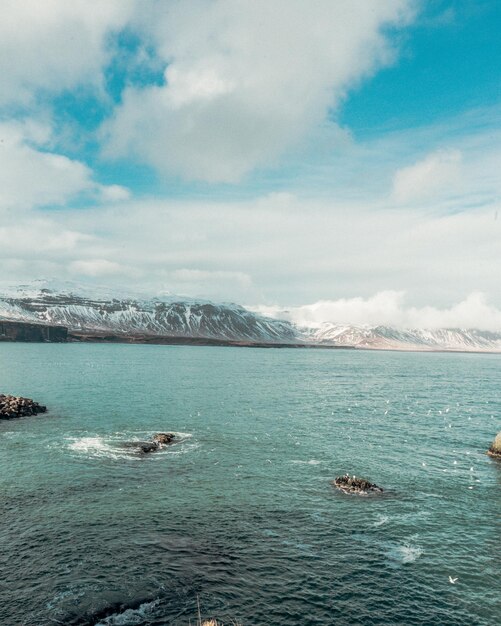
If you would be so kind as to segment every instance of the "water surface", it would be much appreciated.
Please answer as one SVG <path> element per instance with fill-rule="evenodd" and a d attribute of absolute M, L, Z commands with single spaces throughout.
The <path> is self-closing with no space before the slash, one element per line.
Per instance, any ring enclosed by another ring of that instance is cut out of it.
<path fill-rule="evenodd" d="M 501 356 L 493 355 L 118 345 L 0 344 L 0 391 L 27 396 L 48 405 L 49 414 L 0 423 L 0 624 L 8 626 L 83 625 L 186 625 L 196 618 L 198 596 L 203 615 L 237 620 L 245 626 L 307 624 L 495 625 L 501 623 L 501 464 L 485 456 L 485 449 L 501 426 Z M 360 474 L 387 488 L 382 497 L 359 498 L 335 492 L 329 481 L 343 472 Z M 178 432 L 179 444 L 142 458 L 123 445 L 166 430 Z"/>

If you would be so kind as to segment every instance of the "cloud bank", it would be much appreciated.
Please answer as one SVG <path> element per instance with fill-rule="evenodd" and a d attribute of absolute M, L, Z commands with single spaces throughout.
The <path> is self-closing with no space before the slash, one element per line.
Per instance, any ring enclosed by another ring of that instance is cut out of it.
<path fill-rule="evenodd" d="M 472 293 L 459 303 L 446 308 L 439 308 L 430 306 L 416 307 L 406 305 L 404 292 L 384 291 L 367 298 L 359 297 L 335 300 L 326 300 L 285 310 L 275 307 L 258 306 L 248 308 L 272 317 L 292 321 L 300 326 L 316 328 L 325 323 L 374 326 L 383 325 L 401 329 L 478 328 L 484 330 L 501 331 L 501 309 L 489 304 L 485 295 L 478 292 Z"/>
<path fill-rule="evenodd" d="M 77 211 L 64 209 L 32 215 L 6 214 L 0 224 L 0 265 L 6 273 L 17 276 L 23 281 L 36 276 L 78 280 L 86 276 L 111 275 L 117 284 L 134 291 L 138 283 L 153 293 L 160 291 L 240 302 L 296 306 L 311 302 L 368 297 L 377 292 L 408 292 L 413 305 L 423 307 L 429 303 L 444 309 L 471 292 L 484 292 L 495 307 L 501 307 L 501 291 L 492 287 L 499 283 L 499 244 L 501 236 L 501 222 L 496 212 L 499 202 L 475 211 L 436 215 L 417 208 L 402 210 L 380 204 L 370 205 L 330 201 L 271 194 L 253 200 L 227 201 L 131 200 Z M 476 324 L 482 324 L 486 316 L 481 314 Z"/>

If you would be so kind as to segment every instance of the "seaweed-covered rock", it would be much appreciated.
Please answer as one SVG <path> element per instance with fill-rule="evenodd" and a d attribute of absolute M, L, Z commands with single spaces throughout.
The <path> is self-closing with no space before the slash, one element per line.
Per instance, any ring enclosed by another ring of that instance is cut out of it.
<path fill-rule="evenodd" d="M 382 493 L 384 489 L 377 485 L 368 481 L 368 480 L 347 474 L 343 476 L 338 477 L 331 483 L 338 489 L 346 493 L 364 495 L 371 493 Z"/>
<path fill-rule="evenodd" d="M 501 459 L 501 432 L 499 433 L 498 433 L 493 442 L 487 453 L 492 457 Z"/>
<path fill-rule="evenodd" d="M 30 399 L 22 397 L 0 394 L 0 419 L 10 419 L 34 415 L 41 413 L 45 413 L 47 409 L 46 407 Z"/>

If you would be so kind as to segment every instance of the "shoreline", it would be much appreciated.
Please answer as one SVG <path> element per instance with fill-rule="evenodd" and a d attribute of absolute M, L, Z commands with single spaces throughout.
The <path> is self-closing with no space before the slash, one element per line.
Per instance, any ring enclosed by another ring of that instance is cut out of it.
<path fill-rule="evenodd" d="M 0 343 L 62 343 L 66 344 L 85 343 L 114 344 L 205 346 L 255 348 L 351 350 L 359 350 L 377 352 L 449 353 L 470 354 L 501 354 L 501 350 L 464 349 L 421 347 L 415 345 L 405 346 L 382 346 L 336 345 L 295 342 L 268 342 L 244 340 L 236 340 L 186 336 L 138 334 L 130 335 L 109 333 L 94 331 L 75 331 L 63 326 L 32 323 L 8 320 L 0 320 Z"/>
<path fill-rule="evenodd" d="M 253 348 L 279 349 L 334 350 L 363 351 L 368 352 L 418 353 L 500 355 L 501 351 L 489 350 L 468 350 L 440 348 L 394 347 L 368 347 L 364 346 L 308 344 L 294 343 L 272 343 L 228 340 L 207 338 L 160 336 L 133 336 L 87 335 L 83 336 L 69 335 L 67 341 L 7 339 L 0 337 L 0 343 L 45 344 L 94 344 L 109 345 L 113 344 L 132 345 L 154 345 L 177 346 L 208 347 Z"/>

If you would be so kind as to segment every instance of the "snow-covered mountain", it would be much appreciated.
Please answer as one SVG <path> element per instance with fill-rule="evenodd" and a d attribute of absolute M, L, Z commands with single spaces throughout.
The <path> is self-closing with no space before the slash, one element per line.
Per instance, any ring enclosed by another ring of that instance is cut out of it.
<path fill-rule="evenodd" d="M 348 347 L 369 349 L 474 351 L 501 352 L 501 333 L 471 329 L 399 329 L 383 326 L 366 326 L 326 323 L 316 328 L 301 328 L 290 322 L 265 316 L 235 304 L 222 304 L 167 295 L 155 298 L 140 294 L 126 296 L 106 289 L 83 288 L 77 284 L 36 281 L 28 285 L 0 289 L 0 321 L 35 323 L 67 327 L 71 335 L 83 337 L 95 336 L 133 339 L 178 338 L 237 342 L 241 343 L 305 345 L 332 347 Z"/>
<path fill-rule="evenodd" d="M 457 328 L 437 329 L 400 329 L 384 326 L 362 326 L 325 323 L 320 328 L 312 329 L 307 333 L 308 340 L 316 344 L 326 345 L 349 346 L 368 349 L 421 350 L 478 351 L 501 352 L 501 332 L 484 331 L 476 329 L 461 329 Z"/>
<path fill-rule="evenodd" d="M 8 289 L 0 294 L 0 320 L 47 324 L 67 327 L 70 332 L 82 335 L 96 334 L 122 336 L 174 337 L 211 339 L 225 341 L 264 343 L 293 343 L 297 341 L 296 330 L 290 323 L 265 317 L 251 312 L 236 304 L 216 304 L 211 302 L 177 298 L 172 296 L 149 299 L 143 296 L 127 297 L 99 290 L 96 297 L 88 291 L 70 283 L 55 286 L 50 283 L 38 281 L 33 284 Z"/>

